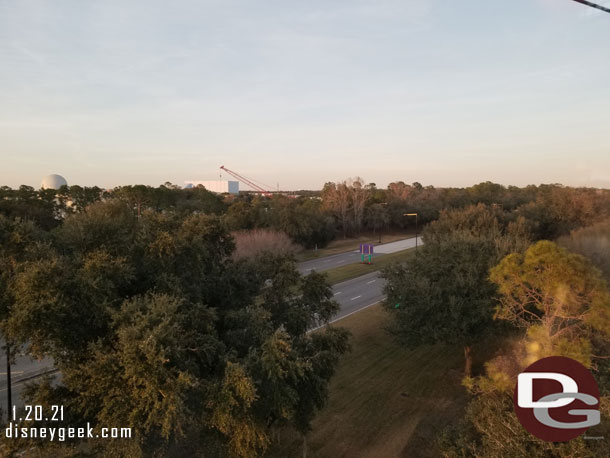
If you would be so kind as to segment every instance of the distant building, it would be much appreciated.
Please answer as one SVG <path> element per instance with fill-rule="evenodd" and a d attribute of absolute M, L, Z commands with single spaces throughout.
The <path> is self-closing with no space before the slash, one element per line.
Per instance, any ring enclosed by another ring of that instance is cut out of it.
<path fill-rule="evenodd" d="M 196 181 L 190 180 L 185 182 L 185 188 L 189 188 L 196 187 L 200 185 L 204 187 L 208 190 L 212 192 L 218 193 L 222 193 L 239 194 L 239 182 L 237 181 L 216 180 L 210 181 Z"/>
<path fill-rule="evenodd" d="M 51 174 L 43 178 L 41 185 L 41 189 L 53 189 L 57 190 L 63 186 L 67 186 L 67 182 L 66 179 L 59 175 L 55 174 Z"/>

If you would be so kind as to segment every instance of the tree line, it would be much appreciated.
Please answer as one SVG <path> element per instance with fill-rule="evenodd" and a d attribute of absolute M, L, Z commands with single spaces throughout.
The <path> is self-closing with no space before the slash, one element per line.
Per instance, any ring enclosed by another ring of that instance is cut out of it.
<path fill-rule="evenodd" d="M 0 188 L 0 215 L 33 219 L 41 228 L 50 229 L 58 225 L 65 215 L 83 211 L 89 204 L 102 200 L 118 199 L 127 203 L 137 217 L 145 210 L 168 211 L 183 215 L 194 213 L 219 215 L 229 231 L 257 229 L 272 229 L 286 234 L 296 243 L 306 248 L 323 247 L 337 237 L 351 237 L 366 233 L 377 234 L 381 231 L 401 231 L 413 227 L 413 222 L 405 217 L 405 213 L 417 213 L 421 225 L 437 220 L 444 210 L 465 209 L 472 205 L 482 204 L 499 209 L 508 214 L 522 216 L 529 224 L 529 230 L 535 239 L 554 239 L 575 229 L 604 219 L 608 214 L 610 191 L 590 188 L 572 188 L 554 184 L 522 187 L 508 186 L 487 182 L 464 188 L 437 188 L 416 183 L 392 182 L 385 188 L 378 188 L 375 183 L 366 183 L 361 177 L 337 182 L 327 182 L 321 191 L 300 191 L 290 196 L 277 193 L 269 198 L 245 191 L 237 195 L 217 195 L 201 187 L 183 189 L 170 183 L 155 187 L 141 185 L 123 186 L 108 191 L 93 187 L 70 186 L 58 190 L 38 190 L 25 186 L 15 190 L 5 187 Z"/>

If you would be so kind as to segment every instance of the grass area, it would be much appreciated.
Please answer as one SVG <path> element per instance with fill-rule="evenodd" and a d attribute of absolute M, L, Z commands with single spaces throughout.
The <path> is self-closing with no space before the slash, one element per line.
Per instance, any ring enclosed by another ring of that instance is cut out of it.
<path fill-rule="evenodd" d="M 352 352 L 343 357 L 338 372 L 331 382 L 329 403 L 318 415 L 313 424 L 313 430 L 308 436 L 308 458 L 390 458 L 439 456 L 435 446 L 435 437 L 440 430 L 461 416 L 467 399 L 466 391 L 461 385 L 463 358 L 462 349 L 448 346 L 424 346 L 410 350 L 398 345 L 384 329 L 388 316 L 379 304 L 344 319 L 338 324 L 352 331 Z M 275 443 L 268 456 L 275 458 L 302 457 L 302 438 L 293 431 L 282 431 L 279 445 Z"/>
<path fill-rule="evenodd" d="M 375 245 L 379 244 L 379 235 L 365 234 L 360 237 L 344 239 L 338 239 L 329 243 L 327 247 L 316 250 L 305 250 L 297 254 L 297 260 L 300 262 L 341 253 L 357 249 L 361 243 L 374 243 Z M 381 235 L 382 244 L 416 236 L 415 235 L 415 231 L 411 232 L 404 230 L 406 231 L 395 232 Z"/>
<path fill-rule="evenodd" d="M 323 273 L 327 274 L 328 280 L 331 285 L 344 281 L 382 269 L 388 265 L 395 262 L 402 262 L 415 255 L 415 248 L 412 248 L 394 253 L 381 255 L 373 255 L 373 264 L 370 265 L 366 264 L 354 263 L 324 271 Z"/>

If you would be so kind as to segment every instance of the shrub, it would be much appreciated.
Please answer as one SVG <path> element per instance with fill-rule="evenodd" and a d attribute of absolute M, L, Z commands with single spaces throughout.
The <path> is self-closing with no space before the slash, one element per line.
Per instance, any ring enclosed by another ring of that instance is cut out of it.
<path fill-rule="evenodd" d="M 276 255 L 289 255 L 294 254 L 301 250 L 301 246 L 294 244 L 285 233 L 268 229 L 254 229 L 256 230 L 235 232 L 232 235 L 235 242 L 235 250 L 232 256 L 234 260 L 257 257 L 265 253 L 272 253 Z"/>

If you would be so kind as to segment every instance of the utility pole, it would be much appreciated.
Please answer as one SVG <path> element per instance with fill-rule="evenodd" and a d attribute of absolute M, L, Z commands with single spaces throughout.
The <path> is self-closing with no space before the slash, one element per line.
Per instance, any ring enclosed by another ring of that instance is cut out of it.
<path fill-rule="evenodd" d="M 10 413 L 12 410 L 12 386 L 11 375 L 10 350 L 10 346 L 8 340 L 5 342 L 6 346 L 6 363 L 7 385 L 7 410 L 8 420 L 10 420 Z"/>

